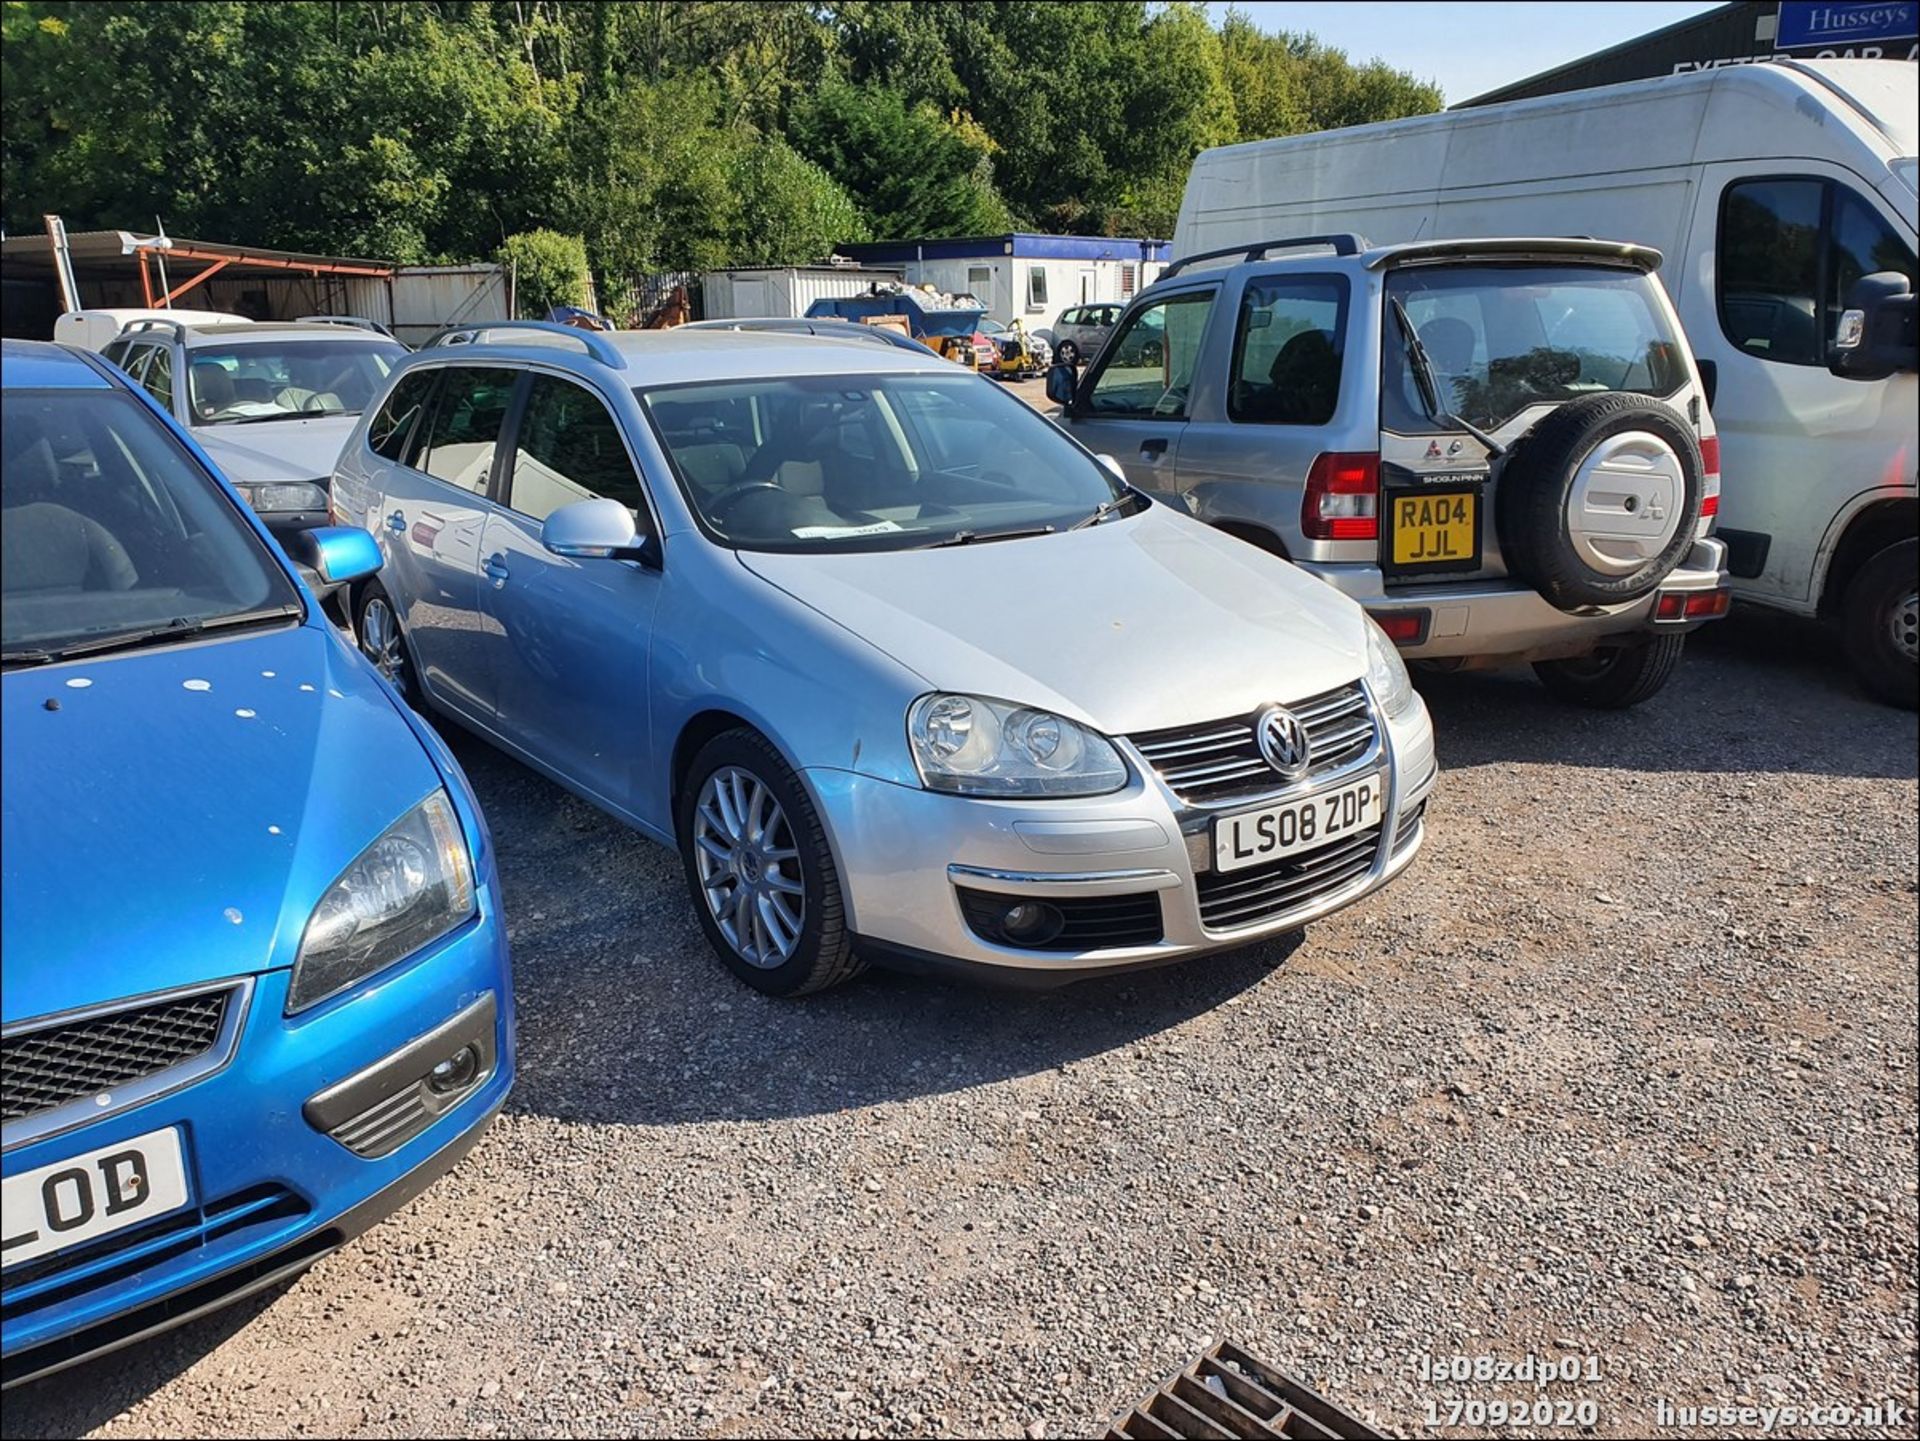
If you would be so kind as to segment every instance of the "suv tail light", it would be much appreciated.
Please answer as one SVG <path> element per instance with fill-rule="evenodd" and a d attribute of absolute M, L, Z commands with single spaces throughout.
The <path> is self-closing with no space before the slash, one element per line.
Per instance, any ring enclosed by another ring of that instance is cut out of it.
<path fill-rule="evenodd" d="M 1702 519 L 1711 519 L 1717 516 L 1720 493 L 1720 443 L 1717 436 L 1701 437 L 1699 443 L 1703 472 L 1703 490 Z"/>
<path fill-rule="evenodd" d="M 1377 540 L 1379 535 L 1378 495 L 1379 485 L 1379 455 L 1375 453 L 1322 453 L 1315 458 L 1309 470 L 1302 507 L 1302 529 L 1307 538 L 1317 540 Z"/>

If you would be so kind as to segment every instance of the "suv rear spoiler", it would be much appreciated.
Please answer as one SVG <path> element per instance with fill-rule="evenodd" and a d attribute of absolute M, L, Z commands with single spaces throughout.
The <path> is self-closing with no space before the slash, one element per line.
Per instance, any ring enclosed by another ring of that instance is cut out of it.
<path fill-rule="evenodd" d="M 1376 270 L 1462 259 L 1551 260 L 1580 259 L 1606 264 L 1625 265 L 1651 272 L 1663 264 L 1662 252 L 1652 247 L 1626 242 L 1601 240 L 1580 236 L 1464 239 L 1421 242 L 1380 248 L 1365 261 L 1367 269 Z"/>
<path fill-rule="evenodd" d="M 1255 261 L 1263 259 L 1272 251 L 1285 249 L 1330 248 L 1336 256 L 1351 257 L 1368 248 L 1366 238 L 1351 231 L 1320 235 L 1275 239 L 1247 246 L 1232 246 L 1182 257 L 1166 265 L 1156 278 L 1156 282 L 1171 277 L 1185 268 L 1202 262 L 1232 257 L 1240 261 Z"/>

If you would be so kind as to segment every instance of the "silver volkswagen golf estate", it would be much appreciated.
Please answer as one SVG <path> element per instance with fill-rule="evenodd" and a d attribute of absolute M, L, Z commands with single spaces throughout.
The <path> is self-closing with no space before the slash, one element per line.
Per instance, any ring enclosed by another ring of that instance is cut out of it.
<path fill-rule="evenodd" d="M 818 337 L 679 331 L 599 334 L 519 322 L 452 333 L 405 362 L 342 455 L 333 490 L 336 518 L 372 529 L 387 563 L 351 600 L 361 645 L 411 701 L 461 723 L 681 855 L 700 923 L 723 961 L 750 986 L 785 996 L 832 986 L 872 960 L 1043 984 L 1184 958 L 1293 929 L 1382 887 L 1413 859 L 1436 766 L 1430 723 L 1395 651 L 1355 603 L 1289 565 L 1147 498 L 1019 399 L 934 357 Z"/>

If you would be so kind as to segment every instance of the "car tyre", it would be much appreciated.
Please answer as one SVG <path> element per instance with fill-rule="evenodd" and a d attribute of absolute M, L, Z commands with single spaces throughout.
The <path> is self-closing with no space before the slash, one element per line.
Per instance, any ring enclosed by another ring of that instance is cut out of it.
<path fill-rule="evenodd" d="M 1562 700 L 1596 709 L 1623 710 L 1646 701 L 1664 687 L 1679 665 L 1686 639 L 1683 634 L 1667 634 L 1599 648 L 1585 657 L 1534 663 L 1534 671 L 1550 693 Z"/>
<path fill-rule="evenodd" d="M 1064 340 L 1055 348 L 1055 360 L 1071 366 L 1078 366 L 1080 354 L 1077 344 L 1071 340 Z"/>
<path fill-rule="evenodd" d="M 744 983 L 770 996 L 795 997 L 834 987 L 858 975 L 865 965 L 853 948 L 837 869 L 818 813 L 794 771 L 767 738 L 748 728 L 725 731 L 702 746 L 690 765 L 675 804 L 676 829 L 691 900 L 703 931 L 721 960 Z"/>
<path fill-rule="evenodd" d="M 358 593 L 353 610 L 353 634 L 361 652 L 394 687 L 415 712 L 425 713 L 424 696 L 419 686 L 418 669 L 398 618 L 398 608 L 378 581 L 369 583 Z"/>
<path fill-rule="evenodd" d="M 1848 656 L 1863 685 L 1882 701 L 1910 710 L 1920 708 L 1920 665 L 1916 661 L 1916 624 L 1920 617 L 1920 583 L 1915 580 L 1920 567 L 1920 540 L 1905 540 L 1881 550 L 1862 566 L 1846 588 L 1842 622 Z"/>

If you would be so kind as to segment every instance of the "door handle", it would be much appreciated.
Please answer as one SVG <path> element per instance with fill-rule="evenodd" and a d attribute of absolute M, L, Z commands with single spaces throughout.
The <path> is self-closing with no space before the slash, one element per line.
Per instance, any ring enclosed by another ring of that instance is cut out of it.
<path fill-rule="evenodd" d="M 509 578 L 510 574 L 503 554 L 497 553 L 486 559 L 483 565 L 484 572 L 493 580 L 494 589 L 501 589 Z"/>
<path fill-rule="evenodd" d="M 386 518 L 387 527 L 392 531 L 399 532 L 406 530 L 406 522 L 403 512 L 397 510 Z"/>
<path fill-rule="evenodd" d="M 1163 438 L 1144 439 L 1140 444 L 1139 453 L 1140 460 L 1150 464 L 1156 462 L 1165 454 L 1168 442 Z"/>

